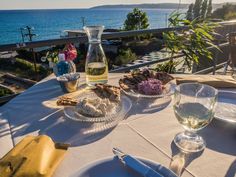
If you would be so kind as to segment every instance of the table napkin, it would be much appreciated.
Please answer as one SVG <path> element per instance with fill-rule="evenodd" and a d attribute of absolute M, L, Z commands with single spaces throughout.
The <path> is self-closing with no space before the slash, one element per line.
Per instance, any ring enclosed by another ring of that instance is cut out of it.
<path fill-rule="evenodd" d="M 38 136 L 27 136 L 21 141 L 0 160 L 0 177 L 50 177 L 53 173 L 60 162 L 63 158 L 68 146 L 67 144 L 54 143 L 51 138 L 45 135 Z"/>
<path fill-rule="evenodd" d="M 193 82 L 196 82 L 209 85 L 214 87 L 217 88 L 236 88 L 236 81 L 232 76 L 224 75 L 193 75 L 189 76 L 185 75 L 187 76 L 175 76 L 177 84 Z"/>

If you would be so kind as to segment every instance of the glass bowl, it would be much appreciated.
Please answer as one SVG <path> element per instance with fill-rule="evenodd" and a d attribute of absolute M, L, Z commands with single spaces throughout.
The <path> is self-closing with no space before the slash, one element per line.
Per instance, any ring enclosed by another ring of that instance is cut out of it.
<path fill-rule="evenodd" d="M 76 110 L 76 106 L 65 106 L 64 109 L 64 113 L 66 117 L 72 120 L 82 122 L 106 122 L 115 120 L 120 118 L 121 117 L 125 117 L 125 116 L 129 111 L 131 109 L 132 103 L 130 99 L 126 96 L 125 95 L 121 95 L 121 99 L 120 103 L 118 103 L 113 111 L 104 116 L 100 117 L 92 117 L 81 114 Z M 74 97 L 80 99 L 87 98 L 96 98 L 98 97 L 93 91 L 89 90 L 86 91 L 81 93 L 78 96 Z"/>

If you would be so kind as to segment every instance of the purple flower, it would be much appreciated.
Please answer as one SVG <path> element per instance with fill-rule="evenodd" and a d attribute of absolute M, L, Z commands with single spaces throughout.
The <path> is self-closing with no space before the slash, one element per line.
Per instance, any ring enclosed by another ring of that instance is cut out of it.
<path fill-rule="evenodd" d="M 148 80 L 142 81 L 142 82 L 138 84 L 138 91 L 141 93 L 148 95 L 157 95 L 161 94 L 163 90 L 163 86 L 161 81 L 156 79 L 150 78 Z"/>

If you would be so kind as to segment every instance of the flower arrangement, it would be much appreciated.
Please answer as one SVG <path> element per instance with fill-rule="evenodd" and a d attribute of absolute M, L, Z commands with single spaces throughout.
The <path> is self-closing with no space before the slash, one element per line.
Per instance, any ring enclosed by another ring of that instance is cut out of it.
<path fill-rule="evenodd" d="M 63 52 L 65 55 L 66 62 L 67 61 L 73 61 L 77 56 L 77 51 L 75 47 L 71 44 L 67 44 L 63 50 Z"/>
<path fill-rule="evenodd" d="M 55 64 L 59 61 L 58 56 L 61 53 L 65 54 L 65 58 L 67 62 L 72 61 L 77 58 L 78 53 L 74 45 L 72 44 L 66 44 L 64 48 L 62 49 L 64 50 L 56 49 L 58 50 L 49 51 L 45 54 L 47 55 L 43 57 L 42 56 L 41 61 L 44 62 L 48 61 L 49 63 L 49 67 L 51 67 L 52 68 L 54 64 Z"/>
<path fill-rule="evenodd" d="M 73 61 L 74 60 L 77 58 L 78 53 L 76 49 L 73 44 L 66 44 L 64 48 L 62 50 L 60 49 L 52 49 L 52 50 L 47 52 L 45 56 L 41 58 L 41 61 L 44 62 L 48 61 L 49 63 L 49 68 L 52 68 L 55 75 L 58 76 L 58 68 L 57 64 L 59 61 L 59 54 L 64 54 L 65 56 L 65 60 L 68 62 L 69 70 L 66 72 L 71 73 L 75 73 L 76 71 L 76 67 Z"/>

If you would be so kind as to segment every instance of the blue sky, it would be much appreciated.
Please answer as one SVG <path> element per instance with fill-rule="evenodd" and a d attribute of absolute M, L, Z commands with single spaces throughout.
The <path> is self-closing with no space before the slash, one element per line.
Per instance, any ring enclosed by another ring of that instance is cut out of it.
<path fill-rule="evenodd" d="M 136 3 L 134 4 L 147 3 L 155 3 L 172 2 L 177 4 L 178 0 L 0 0 L 0 9 L 51 9 L 56 8 L 54 9 L 63 8 L 87 8 L 99 5 L 112 4 L 129 4 Z M 232 2 L 236 2 L 236 0 L 213 0 L 213 3 Z M 182 0 L 182 3 L 190 3 L 194 1 L 195 0 Z"/>

